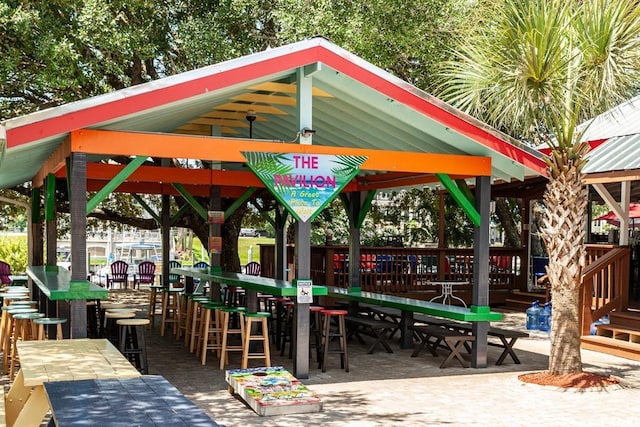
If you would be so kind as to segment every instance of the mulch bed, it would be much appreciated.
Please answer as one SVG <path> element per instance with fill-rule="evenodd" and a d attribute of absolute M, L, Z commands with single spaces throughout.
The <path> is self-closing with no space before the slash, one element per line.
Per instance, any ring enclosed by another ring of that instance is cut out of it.
<path fill-rule="evenodd" d="M 619 380 L 613 377 L 593 373 L 585 372 L 559 375 L 546 372 L 538 372 L 519 375 L 518 379 L 526 383 L 536 384 L 546 386 L 552 386 L 564 388 L 600 388 L 619 384 Z"/>

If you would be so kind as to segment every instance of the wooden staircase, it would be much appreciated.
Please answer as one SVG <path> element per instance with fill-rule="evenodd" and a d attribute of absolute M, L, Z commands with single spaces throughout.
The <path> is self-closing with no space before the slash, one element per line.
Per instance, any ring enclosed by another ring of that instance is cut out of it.
<path fill-rule="evenodd" d="M 610 324 L 606 324 L 596 325 L 596 335 L 586 335 L 581 337 L 582 348 L 601 352 L 638 361 L 640 361 L 640 311 L 611 312 L 609 315 Z"/>
<path fill-rule="evenodd" d="M 528 292 L 516 291 L 512 291 L 510 296 L 505 299 L 505 308 L 511 310 L 515 311 L 524 312 L 527 308 L 531 307 L 531 304 L 536 300 L 540 302 L 540 306 L 544 306 L 544 303 L 548 301 L 548 293 L 540 293 Z"/>

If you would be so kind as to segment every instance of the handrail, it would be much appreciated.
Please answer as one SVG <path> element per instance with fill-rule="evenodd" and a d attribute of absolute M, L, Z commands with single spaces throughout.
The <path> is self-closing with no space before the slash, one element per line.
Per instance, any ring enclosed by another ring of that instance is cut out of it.
<path fill-rule="evenodd" d="M 598 245 L 593 252 L 591 247 L 587 246 L 588 258 L 592 261 L 583 269 L 581 288 L 581 307 L 581 335 L 589 335 L 592 322 L 613 311 L 623 311 L 628 305 L 629 263 L 631 249 L 627 246 L 609 246 L 606 252 L 602 251 L 603 247 Z"/>

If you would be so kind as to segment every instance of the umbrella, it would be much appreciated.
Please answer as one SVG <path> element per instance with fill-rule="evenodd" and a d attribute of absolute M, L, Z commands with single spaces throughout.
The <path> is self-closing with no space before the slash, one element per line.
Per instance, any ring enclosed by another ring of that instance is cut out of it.
<path fill-rule="evenodd" d="M 629 208 L 629 219 L 631 220 L 630 227 L 640 227 L 640 203 L 630 203 Z M 610 224 L 619 227 L 620 225 L 620 220 L 613 211 L 609 211 L 609 212 L 598 217 L 594 220 L 605 220 Z"/>

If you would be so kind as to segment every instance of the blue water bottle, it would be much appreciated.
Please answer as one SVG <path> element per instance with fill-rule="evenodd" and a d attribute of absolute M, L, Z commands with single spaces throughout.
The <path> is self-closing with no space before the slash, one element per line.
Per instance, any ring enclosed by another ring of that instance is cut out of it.
<path fill-rule="evenodd" d="M 540 310 L 539 306 L 539 302 L 537 300 L 533 302 L 531 307 L 526 310 L 526 330 L 539 330 L 540 326 L 539 321 Z"/>
<path fill-rule="evenodd" d="M 552 303 L 548 302 L 544 304 L 544 308 L 541 309 L 539 313 L 539 330 L 544 331 L 550 331 L 551 325 L 551 304 Z"/>

